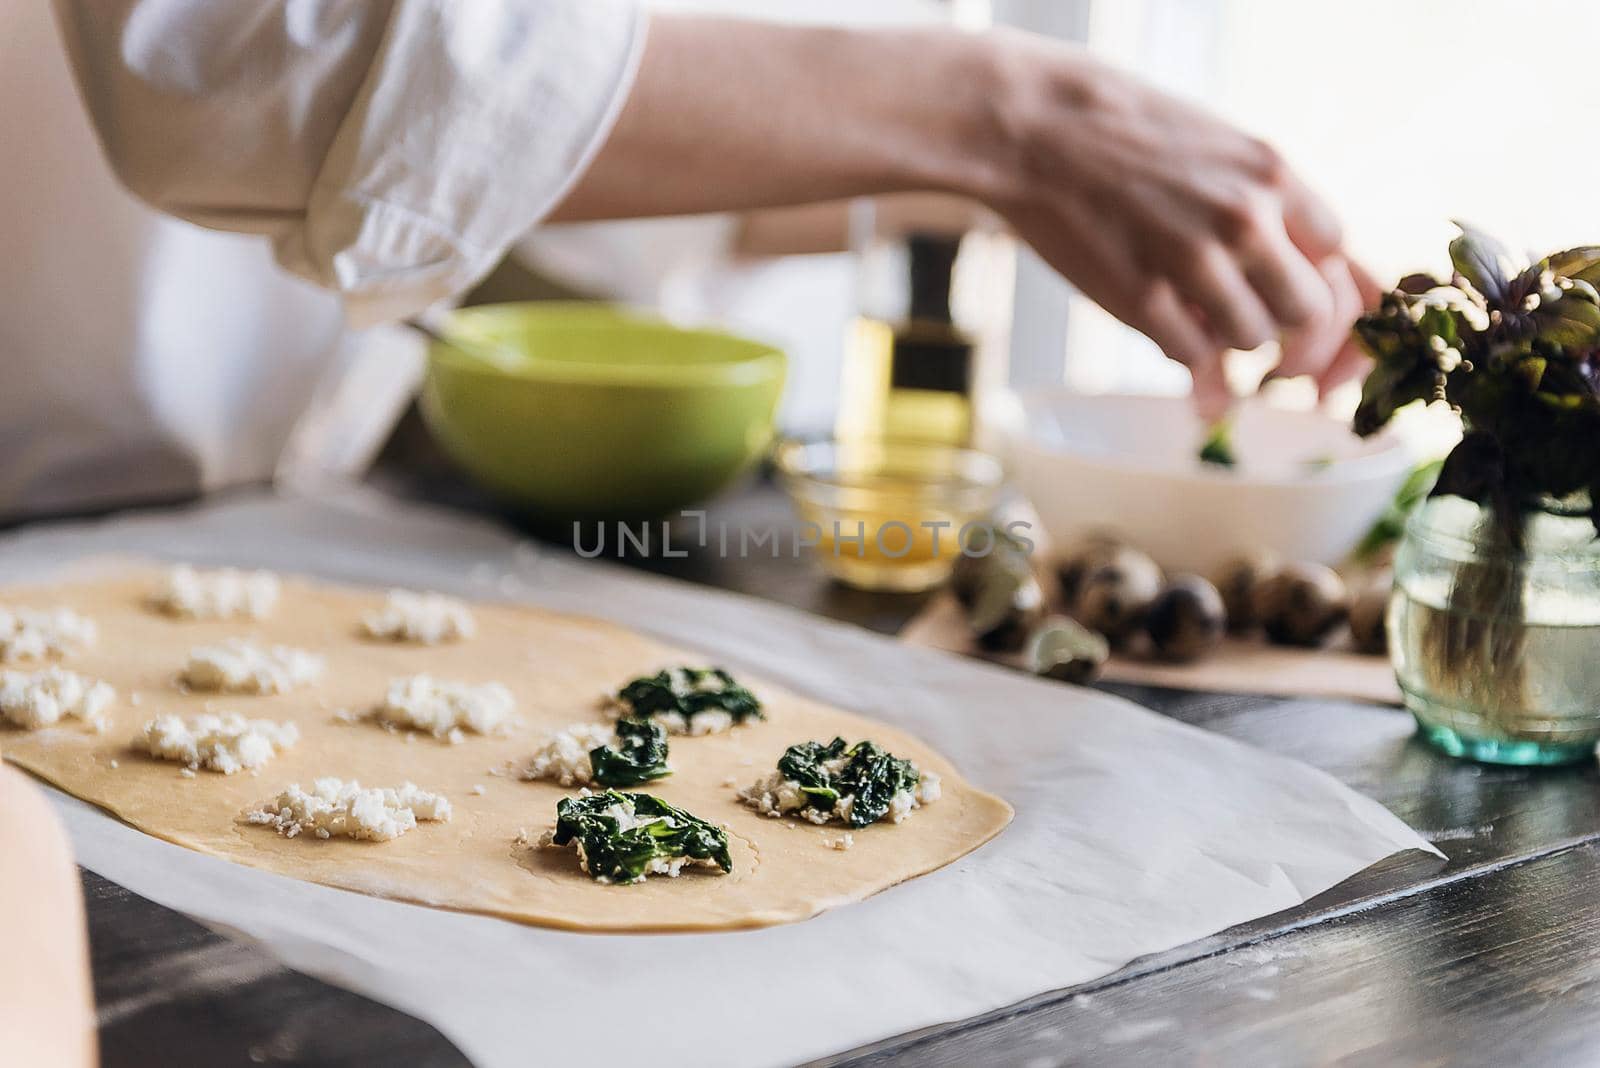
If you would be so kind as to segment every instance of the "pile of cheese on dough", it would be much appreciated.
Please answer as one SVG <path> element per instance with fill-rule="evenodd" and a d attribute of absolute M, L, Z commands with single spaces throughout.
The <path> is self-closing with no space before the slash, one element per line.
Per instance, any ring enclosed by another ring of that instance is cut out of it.
<path fill-rule="evenodd" d="M 563 787 L 578 784 L 589 784 L 593 779 L 593 768 L 589 753 L 596 748 L 614 745 L 617 740 L 616 731 L 612 726 L 580 723 L 548 735 L 544 742 L 534 753 L 528 764 L 520 773 L 524 780 L 553 780 Z"/>
<path fill-rule="evenodd" d="M 115 691 L 108 683 L 91 679 L 54 667 L 31 673 L 0 669 L 0 720 L 30 731 L 53 726 L 65 717 L 76 717 L 97 730 L 105 729 L 105 712 L 115 700 Z"/>
<path fill-rule="evenodd" d="M 97 629 L 94 622 L 66 609 L 48 611 L 0 607 L 0 664 L 42 660 L 60 657 L 93 645 L 97 637 Z"/>
<path fill-rule="evenodd" d="M 633 680 L 614 696 L 605 698 L 604 706 L 617 715 L 652 719 L 670 733 L 702 736 L 725 732 L 748 719 L 764 719 L 759 700 L 725 671 L 715 668 L 695 668 L 679 666 Z"/>
<path fill-rule="evenodd" d="M 382 640 L 432 645 L 472 638 L 476 631 L 475 620 L 466 604 L 456 599 L 433 593 L 419 593 L 396 589 L 389 592 L 383 609 L 365 614 L 362 621 L 363 630 L 370 637 Z"/>
<path fill-rule="evenodd" d="M 844 792 L 829 806 L 820 806 L 818 798 L 804 792 L 801 783 L 788 778 L 780 769 L 738 792 L 739 798 L 761 813 L 773 818 L 795 815 L 819 826 L 835 821 L 850 824 L 856 798 L 854 794 Z M 914 809 L 939 800 L 942 795 L 941 779 L 937 773 L 918 769 L 918 782 L 909 788 L 895 790 L 881 818 L 897 824 L 907 818 Z M 851 756 L 847 754 L 821 764 L 830 777 L 836 777 L 850 764 Z"/>
<path fill-rule="evenodd" d="M 280 581 L 274 573 L 260 570 L 247 572 L 231 568 L 199 570 L 187 565 L 179 565 L 169 570 L 164 586 L 152 594 L 151 603 L 158 611 L 178 619 L 199 620 L 264 619 L 272 612 L 280 596 Z"/>
<path fill-rule="evenodd" d="M 134 746 L 156 758 L 182 763 L 192 770 L 203 769 L 229 775 L 262 767 L 279 752 L 294 745 L 300 739 L 296 724 L 246 719 L 235 714 L 221 715 L 203 714 L 186 720 L 178 715 L 163 715 L 148 723 Z"/>
<path fill-rule="evenodd" d="M 303 650 L 282 646 L 264 648 L 240 639 L 231 639 L 216 645 L 197 647 L 191 651 L 181 676 L 184 685 L 195 691 L 267 695 L 281 694 L 316 681 L 324 670 L 324 659 Z"/>
<path fill-rule="evenodd" d="M 444 796 L 425 791 L 408 782 L 397 789 L 375 788 L 363 789 L 357 781 L 345 782 L 337 778 L 318 778 L 308 793 L 296 783 L 275 798 L 244 814 L 248 824 L 270 826 L 289 839 L 308 833 L 320 839 L 342 836 L 360 840 L 389 841 L 415 828 L 419 821 L 449 821 L 452 807 Z"/>
<path fill-rule="evenodd" d="M 421 730 L 455 744 L 463 740 L 463 731 L 487 734 L 507 727 L 515 706 L 514 698 L 506 687 L 498 683 L 477 685 L 437 680 L 425 674 L 393 680 L 382 704 L 375 709 L 373 715 L 381 724 L 392 728 Z"/>

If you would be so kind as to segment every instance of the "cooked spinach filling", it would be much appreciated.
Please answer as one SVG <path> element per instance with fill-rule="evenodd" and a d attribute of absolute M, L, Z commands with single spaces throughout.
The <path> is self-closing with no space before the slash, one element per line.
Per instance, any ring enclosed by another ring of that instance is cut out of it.
<path fill-rule="evenodd" d="M 851 827 L 860 828 L 876 822 L 888 813 L 896 793 L 914 791 L 922 777 L 911 761 L 895 757 L 872 741 L 863 741 L 849 747 L 844 739 L 836 737 L 831 743 L 805 742 L 789 747 L 777 763 L 778 770 L 787 779 L 795 782 L 814 808 L 824 811 L 834 810 L 842 797 L 853 797 L 846 820 Z"/>
<path fill-rule="evenodd" d="M 714 712 L 726 713 L 735 725 L 749 719 L 764 719 L 761 703 L 752 692 L 738 683 L 723 669 L 680 667 L 661 671 L 654 675 L 635 679 L 619 691 L 618 700 L 629 709 L 633 717 L 643 719 L 672 715 L 681 717 L 686 726 L 691 724 L 695 717 Z"/>
<path fill-rule="evenodd" d="M 559 847 L 576 842 L 589 875 L 600 882 L 635 884 L 652 872 L 674 875 L 686 861 L 713 864 L 726 873 L 733 868 L 725 830 L 648 794 L 611 791 L 563 799 L 558 803 L 556 827 L 549 841 Z"/>
<path fill-rule="evenodd" d="M 625 717 L 618 720 L 615 726 L 616 742 L 613 746 L 603 746 L 592 749 L 589 755 L 594 782 L 607 787 L 622 787 L 635 786 L 671 775 L 671 769 L 667 766 L 668 748 L 666 730 L 652 721 Z"/>
<path fill-rule="evenodd" d="M 1224 417 L 1212 425 L 1198 453 L 1198 458 L 1202 463 L 1231 468 L 1237 466 L 1237 459 L 1233 439 L 1233 422 L 1231 417 Z"/>

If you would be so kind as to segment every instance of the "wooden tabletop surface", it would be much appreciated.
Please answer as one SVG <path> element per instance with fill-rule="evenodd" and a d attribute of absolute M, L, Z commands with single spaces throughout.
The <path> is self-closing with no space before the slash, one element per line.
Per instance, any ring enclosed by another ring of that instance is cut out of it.
<path fill-rule="evenodd" d="M 1024 1065 L 1035 1068 L 1072 1064 L 1593 1064 L 1600 1056 L 1600 790 L 1595 763 L 1565 770 L 1491 768 L 1449 760 L 1412 739 L 1411 719 L 1399 710 L 1338 701 L 1278 699 L 1107 685 L 1106 689 L 1177 719 L 1319 767 L 1389 807 L 1448 854 L 1447 863 L 1418 858 L 1382 865 L 1298 908 L 1132 964 L 1113 975 L 988 1015 L 894 1038 L 825 1060 L 826 1065 Z M 259 948 L 229 939 L 85 871 L 104 1064 L 111 1068 L 274 1064 L 460 1066 L 466 1059 L 430 1025 L 281 967 Z M 784 602 L 891 634 L 920 608 L 919 598 L 872 596 L 832 587 L 803 559 L 722 560 L 696 553 L 685 559 L 634 561 L 644 568 Z M 713 514 L 732 525 L 782 517 L 787 506 L 775 491 L 760 485 L 728 498 Z M 429 498 L 474 505 L 470 497 L 430 491 Z"/>

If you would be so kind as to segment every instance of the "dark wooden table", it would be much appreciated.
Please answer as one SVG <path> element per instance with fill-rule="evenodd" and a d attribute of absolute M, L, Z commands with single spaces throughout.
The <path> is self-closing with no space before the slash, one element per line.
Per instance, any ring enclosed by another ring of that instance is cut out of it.
<path fill-rule="evenodd" d="M 1449 862 L 1391 861 L 1295 909 L 1132 964 L 1111 976 L 988 1015 L 894 1038 L 825 1060 L 828 1065 L 1234 1064 L 1600 1064 L 1600 785 L 1593 763 L 1569 770 L 1500 769 L 1454 762 L 1413 741 L 1410 718 L 1398 710 L 1338 701 L 1208 695 L 1130 686 L 1105 688 L 1159 712 L 1321 768 L 1383 803 L 1438 844 Z M 104 1059 L 109 1068 L 272 1064 L 458 1066 L 468 1062 L 431 1026 L 286 969 L 259 949 L 221 936 L 85 872 Z M 634 561 L 641 567 L 781 601 L 892 634 L 921 607 L 919 598 L 867 596 L 829 585 L 806 560 L 720 560 L 699 552 L 686 559 Z M 760 484 L 728 499 L 713 514 L 732 525 L 786 515 L 781 496 Z M 472 508 L 481 501 L 435 488 L 427 497 Z"/>

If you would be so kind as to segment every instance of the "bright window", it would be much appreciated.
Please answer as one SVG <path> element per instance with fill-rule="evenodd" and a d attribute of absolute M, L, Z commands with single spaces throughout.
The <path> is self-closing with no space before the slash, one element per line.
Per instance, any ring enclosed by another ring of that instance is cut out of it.
<path fill-rule="evenodd" d="M 1452 218 L 1467 220 L 1518 248 L 1541 251 L 1600 240 L 1600 225 L 1587 187 L 1600 169 L 1600 139 L 1592 136 L 1594 54 L 1600 46 L 1600 5 L 1580 0 L 1352 0 L 1314 4 L 1261 0 L 1095 0 L 1089 16 L 1089 44 L 1105 57 L 1195 99 L 1276 144 L 1343 217 L 1350 246 L 1382 282 L 1419 268 L 1444 273 Z M 1073 305 L 1067 340 L 1067 380 L 1092 390 L 1182 390 L 1186 375 L 1164 363 L 1148 343 L 1080 300 Z"/>

